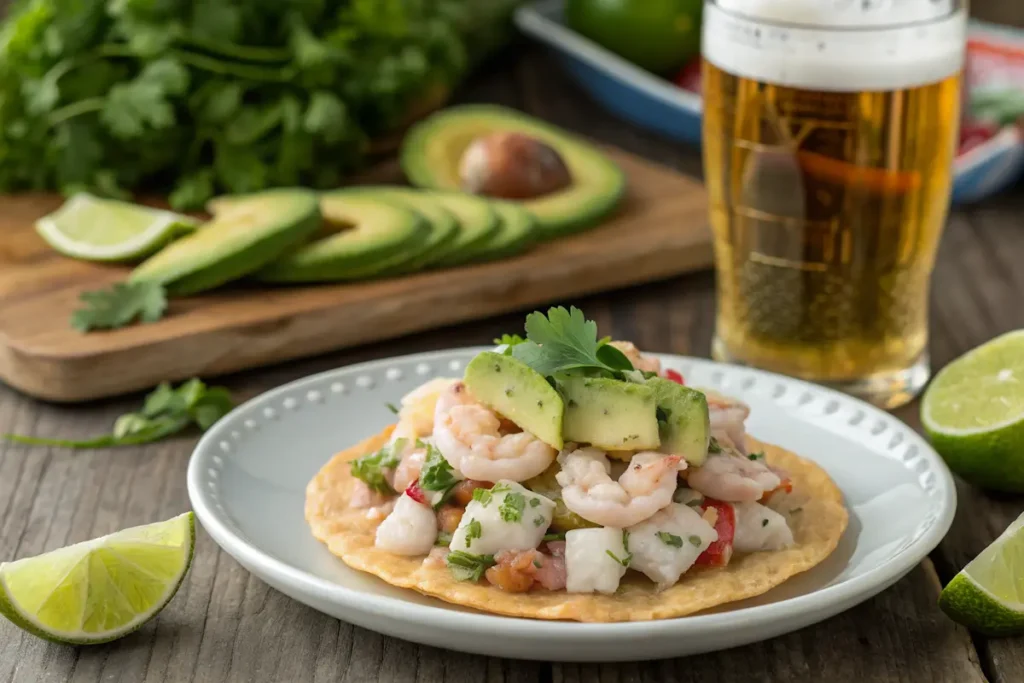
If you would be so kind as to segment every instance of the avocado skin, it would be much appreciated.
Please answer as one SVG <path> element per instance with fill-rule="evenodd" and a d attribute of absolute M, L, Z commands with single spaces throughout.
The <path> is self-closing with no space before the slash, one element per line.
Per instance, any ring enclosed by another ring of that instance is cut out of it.
<path fill-rule="evenodd" d="M 663 378 L 652 378 L 647 380 L 646 385 L 654 390 L 658 408 L 664 420 L 659 423 L 663 452 L 680 455 L 692 466 L 699 466 L 703 464 L 707 456 L 710 433 L 709 413 L 706 397 L 703 393 Z"/>
<path fill-rule="evenodd" d="M 558 388 L 565 402 L 565 415 L 563 433 L 565 441 L 587 443 L 605 450 L 641 450 L 658 448 L 660 443 L 654 391 L 645 385 L 604 378 L 570 377 L 563 376 L 557 379 Z"/>
<path fill-rule="evenodd" d="M 560 450 L 563 446 L 562 430 L 563 426 L 564 406 L 562 398 L 543 376 L 524 363 L 510 356 L 486 351 L 477 355 L 467 366 L 464 378 L 465 385 L 477 400 L 550 446 Z"/>

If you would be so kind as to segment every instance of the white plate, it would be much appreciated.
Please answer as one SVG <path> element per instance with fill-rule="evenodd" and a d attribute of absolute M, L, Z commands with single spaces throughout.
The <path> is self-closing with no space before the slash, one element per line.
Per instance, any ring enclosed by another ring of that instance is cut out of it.
<path fill-rule="evenodd" d="M 303 519 L 304 487 L 332 454 L 381 429 L 394 420 L 386 405 L 432 376 L 460 376 L 464 365 L 479 349 L 463 349 L 369 362 L 320 374 L 274 389 L 235 410 L 204 435 L 191 459 L 187 475 L 190 500 L 203 526 L 220 546 L 255 575 L 291 597 L 335 617 L 386 634 L 426 644 L 493 656 L 564 661 L 623 661 L 678 656 L 731 647 L 779 635 L 825 619 L 872 596 L 901 578 L 935 547 L 950 527 L 955 508 L 955 488 L 946 466 L 922 438 L 895 418 L 856 399 L 810 384 L 759 371 L 675 356 L 660 356 L 666 365 L 681 371 L 689 384 L 710 387 L 740 398 L 753 406 L 748 429 L 757 438 L 782 445 L 821 464 L 840 486 L 851 513 L 850 524 L 835 553 L 822 564 L 759 597 L 690 617 L 650 622 L 587 624 L 508 618 L 461 608 L 389 585 L 345 566 L 311 536 Z"/>

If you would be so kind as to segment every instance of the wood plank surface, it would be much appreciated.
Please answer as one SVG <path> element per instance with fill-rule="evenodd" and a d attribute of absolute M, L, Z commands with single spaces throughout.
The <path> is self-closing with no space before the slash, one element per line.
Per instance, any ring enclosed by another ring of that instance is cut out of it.
<path fill-rule="evenodd" d="M 240 285 L 171 302 L 167 317 L 157 323 L 83 335 L 68 325 L 81 292 L 103 288 L 127 276 L 128 269 L 73 261 L 53 252 L 32 229 L 34 220 L 60 204 L 54 196 L 21 196 L 0 198 L 0 350 L 0 379 L 24 392 L 49 400 L 80 401 L 142 389 L 158 382 L 200 375 L 207 377 L 363 344 L 574 296 L 660 279 L 711 266 L 712 251 L 703 186 L 673 171 L 611 147 L 607 151 L 628 176 L 627 195 L 616 214 L 597 228 L 577 235 L 547 242 L 511 259 L 372 282 L 321 286 L 264 288 Z"/>
<path fill-rule="evenodd" d="M 940 587 L 1024 509 L 1022 496 L 995 496 L 958 481 L 959 507 L 951 532 L 931 556 L 905 578 L 872 600 L 822 623 L 770 641 L 703 656 L 636 664 L 574 665 L 509 661 L 460 654 L 389 639 L 325 616 L 288 599 L 250 576 L 200 530 L 195 563 L 180 593 L 156 620 L 128 638 L 106 646 L 76 649 L 45 643 L 0 620 L 0 683 L 72 682 L 220 683 L 224 681 L 409 682 L 451 681 L 600 683 L 637 682 L 924 682 L 1024 681 L 1024 639 L 974 636 L 945 618 L 935 605 Z M 188 508 L 183 476 L 195 437 L 184 437 L 151 446 L 78 453 L 57 449 L 27 449 L 0 443 L 0 560 L 25 557 L 128 526 L 167 518 Z M 955 211 L 945 232 L 934 277 L 929 349 L 936 369 L 1003 331 L 1024 326 L 1024 225 L 1024 194 L 1018 190 L 975 207 Z M 701 163 L 695 151 L 631 129 L 594 108 L 539 51 L 497 63 L 465 96 L 469 100 L 503 101 L 693 174 Z M 707 356 L 714 322 L 714 279 L 711 273 L 697 273 L 662 282 L 565 301 L 581 305 L 609 335 L 631 339 L 650 350 Z M 481 343 L 521 324 L 521 311 L 392 341 L 228 377 L 224 380 L 242 399 L 315 371 L 394 354 Z M 0 430 L 82 437 L 106 430 L 117 415 L 137 406 L 139 395 L 71 407 L 45 404 L 0 386 Z M 1024 22 L 1024 5 L 975 0 L 979 16 Z M 896 412 L 897 416 L 919 429 L 916 403 Z"/>

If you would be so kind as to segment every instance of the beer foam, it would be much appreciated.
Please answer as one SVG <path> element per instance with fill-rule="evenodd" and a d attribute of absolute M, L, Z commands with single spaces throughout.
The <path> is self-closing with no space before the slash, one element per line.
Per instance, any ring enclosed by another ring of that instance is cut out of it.
<path fill-rule="evenodd" d="M 758 81 L 804 89 L 845 92 L 898 90 L 935 83 L 961 71 L 964 62 L 967 19 L 967 11 L 953 7 L 952 0 L 919 2 L 915 0 L 837 0 L 829 4 L 816 0 L 719 0 L 705 4 L 703 24 L 702 52 L 705 59 L 726 72 Z"/>

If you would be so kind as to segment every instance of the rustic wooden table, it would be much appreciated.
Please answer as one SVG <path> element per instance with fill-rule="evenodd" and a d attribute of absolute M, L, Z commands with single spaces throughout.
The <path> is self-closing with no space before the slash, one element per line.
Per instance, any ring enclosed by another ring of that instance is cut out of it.
<path fill-rule="evenodd" d="M 1022 512 L 1022 499 L 988 495 L 960 482 L 958 510 L 952 531 L 934 553 L 901 581 L 872 600 L 823 623 L 777 639 L 721 653 L 648 663 L 586 666 L 508 661 L 449 652 L 384 637 L 320 614 L 276 592 L 241 568 L 199 530 L 194 565 L 179 594 L 157 619 L 133 635 L 110 645 L 78 649 L 48 644 L 0 620 L 0 683 L 47 681 L 197 681 L 457 681 L 932 681 L 1024 681 L 1024 640 L 977 637 L 945 618 L 936 605 L 940 587 Z M 57 449 L 32 449 L 0 444 L 0 559 L 17 559 L 131 526 L 168 518 L 189 508 L 184 473 L 195 439 L 183 438 L 145 447 L 78 453 Z M 1019 191 L 952 214 L 942 243 L 933 287 L 930 349 L 935 368 L 1004 331 L 1024 326 L 1024 225 L 1024 197 Z M 597 110 L 538 51 L 505 58 L 466 92 L 466 99 L 502 101 L 699 176 L 701 163 L 696 152 L 631 129 Z M 655 351 L 708 356 L 714 313 L 714 277 L 709 272 L 592 297 L 577 302 L 605 332 Z M 225 379 L 240 398 L 247 398 L 282 383 L 323 369 L 401 353 L 489 342 L 496 334 L 522 326 L 517 314 Z M 77 407 L 44 405 L 0 386 L 0 430 L 81 437 L 105 430 L 117 415 L 137 405 L 138 397 Z M 989 19 L 1024 24 L 1024 5 L 977 0 L 975 13 Z M 900 418 L 919 428 L 916 404 L 896 412 Z"/>

